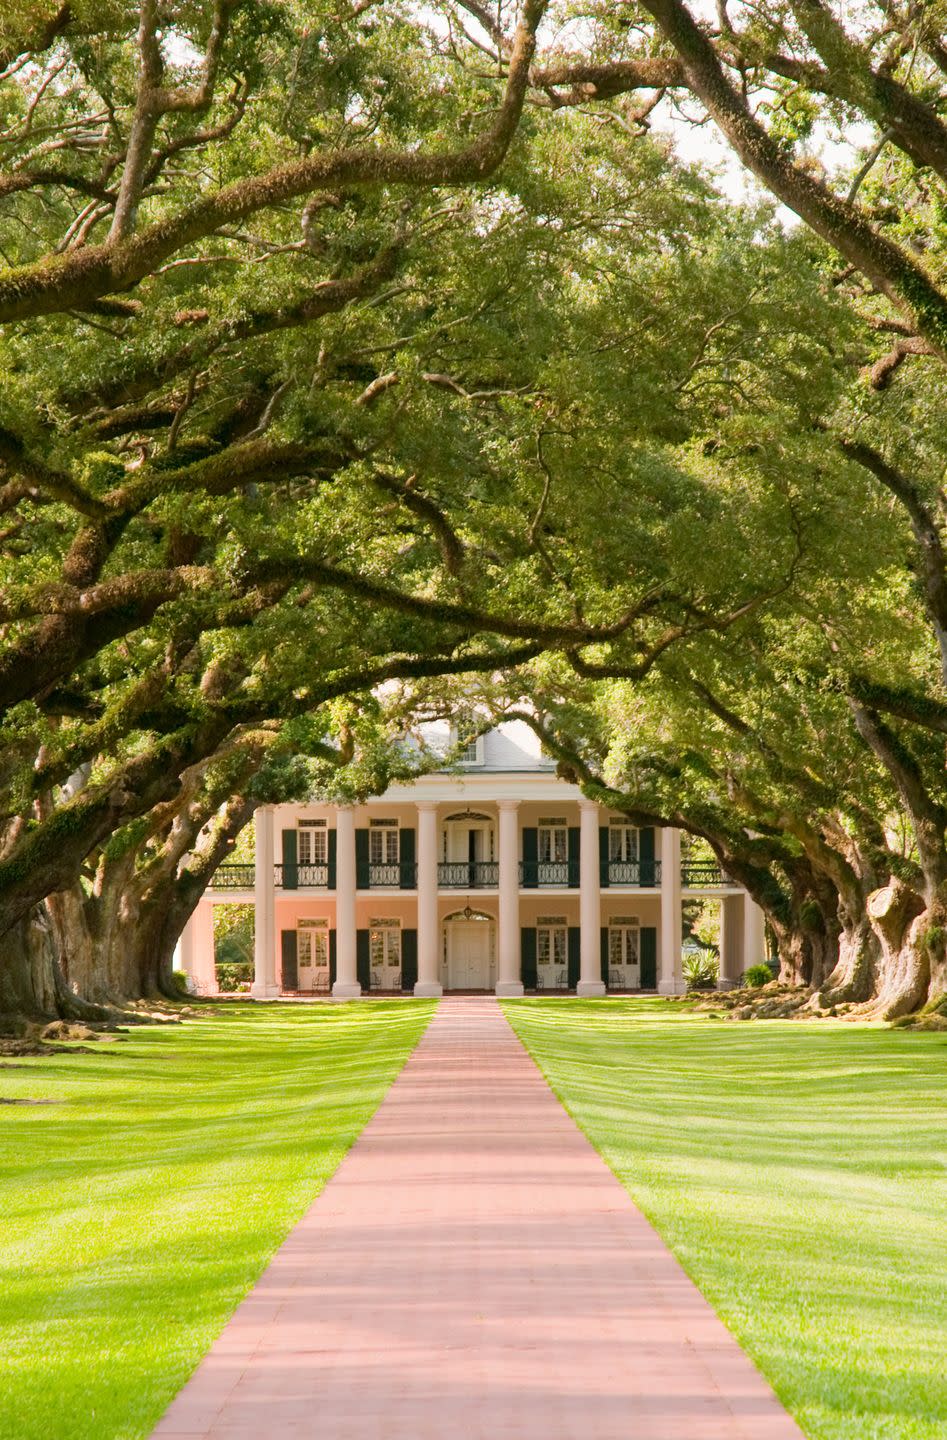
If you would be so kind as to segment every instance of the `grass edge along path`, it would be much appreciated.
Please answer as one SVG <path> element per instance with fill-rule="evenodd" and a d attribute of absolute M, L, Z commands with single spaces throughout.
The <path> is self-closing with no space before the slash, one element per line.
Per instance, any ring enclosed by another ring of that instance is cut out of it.
<path fill-rule="evenodd" d="M 0 1068 L 0 1097 L 55 1101 L 51 1104 L 0 1106 L 0 1437 L 11 1440 L 139 1440 L 151 1430 L 290 1230 L 324 1186 L 381 1102 L 423 1033 L 436 1006 L 431 1001 L 362 1001 L 341 1005 L 233 1005 L 203 1009 L 184 1025 L 131 1029 L 119 1042 L 98 1042 L 94 1054 L 62 1054 Z"/>
<path fill-rule="evenodd" d="M 509 1021 L 553 1090 L 812 1440 L 941 1440 L 947 1429 L 947 1105 L 947 1037 L 839 1021 L 722 1023 L 661 1001 L 515 1000 L 502 1005 Z"/>

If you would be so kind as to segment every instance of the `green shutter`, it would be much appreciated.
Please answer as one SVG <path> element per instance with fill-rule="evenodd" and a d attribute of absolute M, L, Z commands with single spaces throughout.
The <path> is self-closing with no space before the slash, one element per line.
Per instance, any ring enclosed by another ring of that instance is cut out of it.
<path fill-rule="evenodd" d="M 638 830 L 639 878 L 639 883 L 643 886 L 654 886 L 656 882 L 655 851 L 655 831 L 653 827 L 646 827 Z"/>
<path fill-rule="evenodd" d="M 537 982 L 537 933 L 535 927 L 522 927 L 521 932 L 521 978 L 524 989 L 535 990 Z"/>
<path fill-rule="evenodd" d="M 281 986 L 283 990 L 293 991 L 298 990 L 298 967 L 297 934 L 295 929 L 281 930 Z"/>
<path fill-rule="evenodd" d="M 642 989 L 657 989 L 657 932 L 655 927 L 643 927 L 640 932 L 640 983 Z"/>
<path fill-rule="evenodd" d="M 599 826 L 599 848 L 600 882 L 601 887 L 608 887 L 609 883 L 609 826 Z"/>
<path fill-rule="evenodd" d="M 607 989 L 609 984 L 609 931 L 608 927 L 601 927 L 600 932 L 600 944 L 601 978 Z"/>
<path fill-rule="evenodd" d="M 358 929 L 356 933 L 356 964 L 357 978 L 364 992 L 370 991 L 370 968 L 370 941 L 368 929 Z"/>
<path fill-rule="evenodd" d="M 581 932 L 580 927 L 570 926 L 568 930 L 568 987 L 572 990 L 576 990 L 581 971 Z"/>
<path fill-rule="evenodd" d="M 412 992 L 417 981 L 418 971 L 418 937 L 416 929 L 403 929 L 401 933 L 401 954 L 402 990 L 408 993 Z"/>
<path fill-rule="evenodd" d="M 297 831 L 293 829 L 283 829 L 282 834 L 282 883 L 284 889 L 298 889 L 298 858 Z"/>
<path fill-rule="evenodd" d="M 567 836 L 568 882 L 568 888 L 578 888 L 580 873 L 580 853 L 581 833 L 579 827 L 569 827 Z"/>
<path fill-rule="evenodd" d="M 536 888 L 538 881 L 538 831 L 536 827 L 523 827 L 522 832 L 523 876 L 523 888 Z"/>
<path fill-rule="evenodd" d="M 414 828 L 400 828 L 399 836 L 400 889 L 411 890 L 416 889 L 416 837 Z"/>
<path fill-rule="evenodd" d="M 333 986 L 337 977 L 337 933 L 335 929 L 329 930 L 329 970 L 330 988 Z"/>
<path fill-rule="evenodd" d="M 337 862 L 337 832 L 334 828 L 328 830 L 327 839 L 327 887 L 334 890 L 336 886 Z"/>
<path fill-rule="evenodd" d="M 356 887 L 361 890 L 370 888 L 369 849 L 369 833 L 367 828 L 356 828 L 355 837 Z"/>

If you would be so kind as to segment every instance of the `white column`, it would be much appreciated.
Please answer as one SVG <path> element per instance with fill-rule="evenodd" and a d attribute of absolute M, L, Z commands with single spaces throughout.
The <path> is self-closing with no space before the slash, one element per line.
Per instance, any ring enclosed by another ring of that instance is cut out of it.
<path fill-rule="evenodd" d="M 594 802 L 582 799 L 580 806 L 580 974 L 576 995 L 588 997 L 606 995 L 606 987 L 601 978 L 601 927 L 599 833 L 599 806 Z"/>
<path fill-rule="evenodd" d="M 192 980 L 195 974 L 196 941 L 194 920 L 195 916 L 193 911 L 181 934 L 175 951 L 174 962 L 174 968 L 181 971 Z"/>
<path fill-rule="evenodd" d="M 518 800 L 498 800 L 499 823 L 498 928 L 498 960 L 496 994 L 500 997 L 517 997 L 525 994 L 521 977 L 520 925 L 519 918 L 519 853 Z"/>
<path fill-rule="evenodd" d="M 747 892 L 743 898 L 744 913 L 743 920 L 744 927 L 743 938 L 743 968 L 747 969 L 756 964 L 765 962 L 768 958 L 766 947 L 765 928 L 765 916 L 763 911 L 752 899 Z"/>
<path fill-rule="evenodd" d="M 661 926 L 659 952 L 658 993 L 668 995 L 683 993 L 682 955 L 683 933 L 681 884 L 681 851 L 679 830 L 664 826 L 661 831 Z"/>
<path fill-rule="evenodd" d="M 743 959 L 744 934 L 742 902 L 740 896 L 727 896 L 720 899 L 720 965 L 717 986 L 718 990 L 734 989 L 745 966 Z"/>
<path fill-rule="evenodd" d="M 254 815 L 255 837 L 255 869 L 254 892 L 255 905 L 254 978 L 250 994 L 258 999 L 269 998 L 280 994 L 276 979 L 275 948 L 275 896 L 273 839 L 274 835 L 274 815 L 271 807 L 259 807 Z"/>
<path fill-rule="evenodd" d="M 191 917 L 189 927 L 193 929 L 194 939 L 193 968 L 194 986 L 197 994 L 206 996 L 219 994 L 216 973 L 214 925 L 214 904 L 209 900 L 201 899 Z"/>
<path fill-rule="evenodd" d="M 417 805 L 418 817 L 417 854 L 418 873 L 417 877 L 418 973 L 414 994 L 419 997 L 441 997 L 442 987 L 439 979 L 440 941 L 438 917 L 437 834 L 437 808 L 434 802 L 422 802 Z"/>
<path fill-rule="evenodd" d="M 358 998 L 362 993 L 357 973 L 356 867 L 354 811 L 351 806 L 340 806 L 336 814 L 337 845 L 336 868 L 336 935 L 337 973 L 331 994 L 338 999 Z"/>

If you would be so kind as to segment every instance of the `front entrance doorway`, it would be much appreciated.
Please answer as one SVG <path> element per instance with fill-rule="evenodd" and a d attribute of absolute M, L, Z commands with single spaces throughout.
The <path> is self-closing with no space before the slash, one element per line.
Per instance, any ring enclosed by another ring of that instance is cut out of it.
<path fill-rule="evenodd" d="M 495 987 L 495 932 L 493 918 L 481 912 L 468 912 L 449 917 L 445 924 L 445 950 L 447 970 L 446 988 L 450 990 L 490 991 Z"/>

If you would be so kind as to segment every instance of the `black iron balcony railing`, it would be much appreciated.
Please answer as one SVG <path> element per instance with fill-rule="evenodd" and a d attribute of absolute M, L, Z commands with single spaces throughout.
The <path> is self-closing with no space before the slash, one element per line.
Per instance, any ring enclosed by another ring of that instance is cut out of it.
<path fill-rule="evenodd" d="M 417 884 L 417 865 L 413 862 L 396 862 L 381 864 L 368 864 L 366 876 L 360 878 L 367 880 L 367 888 L 384 887 L 406 889 L 415 889 Z"/>
<path fill-rule="evenodd" d="M 629 862 L 613 861 L 603 864 L 601 878 L 602 884 L 612 887 L 658 887 L 661 882 L 661 860 L 639 860 Z"/>
<path fill-rule="evenodd" d="M 329 888 L 329 868 L 327 864 L 284 864 L 274 865 L 276 886 L 285 889 L 314 888 Z"/>
<path fill-rule="evenodd" d="M 498 886 L 499 866 L 497 862 L 472 861 L 474 862 L 448 862 L 438 864 L 438 883 L 441 888 L 465 889 L 492 888 Z"/>
<path fill-rule="evenodd" d="M 220 865 L 210 880 L 210 888 L 215 890 L 232 889 L 253 889 L 255 880 L 255 868 L 253 864 L 238 864 L 233 863 Z"/>
<path fill-rule="evenodd" d="M 730 883 L 729 879 L 723 873 L 719 865 L 713 861 L 702 861 L 698 862 L 683 862 L 681 868 L 681 883 L 685 886 L 696 887 L 725 885 Z"/>
<path fill-rule="evenodd" d="M 563 888 L 577 888 L 579 884 L 579 867 L 577 862 L 566 861 L 562 862 L 526 861 L 520 863 L 520 882 L 523 887 L 532 888 L 548 886 Z"/>

